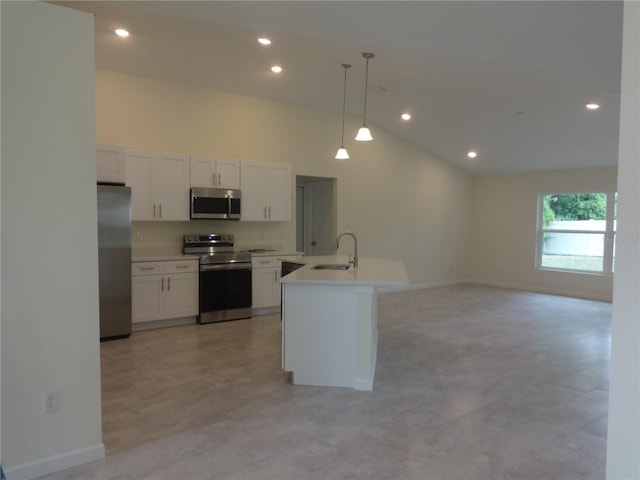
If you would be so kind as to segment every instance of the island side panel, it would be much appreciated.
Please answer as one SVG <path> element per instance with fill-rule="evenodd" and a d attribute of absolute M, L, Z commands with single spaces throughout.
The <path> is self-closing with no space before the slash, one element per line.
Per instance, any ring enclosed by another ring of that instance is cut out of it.
<path fill-rule="evenodd" d="M 343 387 L 354 388 L 356 383 L 357 313 L 357 300 L 354 286 L 315 284 L 284 284 L 283 344 L 284 370 L 293 372 L 292 379 L 294 384 L 305 385 Z"/>
<path fill-rule="evenodd" d="M 356 365 L 356 381 L 353 387 L 358 390 L 372 390 L 373 386 L 376 363 L 378 335 L 377 314 L 377 288 L 369 286 L 358 286 L 355 291 L 357 303 L 357 342 Z"/>

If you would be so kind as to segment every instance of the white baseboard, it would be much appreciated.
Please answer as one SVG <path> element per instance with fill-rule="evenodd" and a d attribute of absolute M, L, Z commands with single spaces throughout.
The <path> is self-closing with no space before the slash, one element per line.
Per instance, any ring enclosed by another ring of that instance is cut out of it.
<path fill-rule="evenodd" d="M 457 285 L 461 285 L 469 282 L 465 280 L 453 280 L 449 281 L 445 281 L 435 282 L 420 284 L 411 284 L 407 286 L 378 287 L 377 291 L 379 293 L 385 293 L 407 291 L 417 290 Z"/>
<path fill-rule="evenodd" d="M 197 317 L 179 317 L 181 318 L 166 319 L 153 321 L 132 323 L 132 332 L 142 331 L 147 330 L 170 327 L 180 326 L 193 324 L 197 324 Z"/>
<path fill-rule="evenodd" d="M 612 297 L 605 295 L 588 294 L 580 292 L 576 292 L 568 290 L 562 290 L 545 288 L 533 286 L 507 283 L 487 280 L 473 279 L 467 279 L 464 283 L 468 283 L 498 287 L 545 294 L 592 300 L 610 303 L 612 302 Z"/>
<path fill-rule="evenodd" d="M 491 286 L 546 294 L 599 301 L 610 303 L 612 302 L 612 296 L 592 294 L 567 290 L 552 289 L 533 286 L 485 280 L 469 278 L 458 280 L 420 284 L 412 284 L 407 286 L 395 287 L 384 287 L 378 289 L 378 293 L 385 293 L 407 291 L 417 290 L 450 286 L 468 284 L 475 284 Z"/>
<path fill-rule="evenodd" d="M 5 469 L 5 473 L 7 480 L 20 480 L 31 479 L 95 461 L 105 458 L 105 445 L 101 443 L 93 446 L 79 449 L 64 453 L 43 458 L 38 460 L 9 467 Z"/>
<path fill-rule="evenodd" d="M 281 311 L 280 305 L 276 305 L 278 306 L 253 308 L 252 311 L 252 316 L 257 316 L 275 314 L 279 314 Z"/>
<path fill-rule="evenodd" d="M 354 389 L 360 391 L 372 391 L 373 389 L 373 380 L 369 380 L 357 379 L 354 383 Z"/>
<path fill-rule="evenodd" d="M 377 337 L 375 344 L 376 348 L 372 364 L 371 375 L 369 379 L 360 379 L 356 378 L 354 384 L 353 389 L 361 391 L 372 391 L 373 389 L 374 379 L 377 361 Z"/>

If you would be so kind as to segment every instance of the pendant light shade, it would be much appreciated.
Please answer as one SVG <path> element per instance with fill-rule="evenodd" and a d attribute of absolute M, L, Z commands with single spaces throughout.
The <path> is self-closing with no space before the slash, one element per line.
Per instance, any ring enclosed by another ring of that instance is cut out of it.
<path fill-rule="evenodd" d="M 349 155 L 344 145 L 344 130 L 345 116 L 346 94 L 346 88 L 347 70 L 352 66 L 349 64 L 341 64 L 344 69 L 344 76 L 343 99 L 342 122 L 342 126 L 341 145 L 336 154 L 334 159 L 350 159 Z"/>
<path fill-rule="evenodd" d="M 335 159 L 340 159 L 340 160 L 344 159 L 348 159 L 350 158 L 348 152 L 345 147 L 340 147 L 337 152 L 335 156 Z"/>
<path fill-rule="evenodd" d="M 364 124 L 358 131 L 355 140 L 360 141 L 371 141 L 373 138 L 368 127 Z"/>
<path fill-rule="evenodd" d="M 364 93 L 364 104 L 363 123 L 362 127 L 358 131 L 355 140 L 360 141 L 371 141 L 373 138 L 369 129 L 366 124 L 366 114 L 367 100 L 368 78 L 368 67 L 370 59 L 374 58 L 374 53 L 363 52 L 362 55 L 366 60 L 365 88 Z"/>

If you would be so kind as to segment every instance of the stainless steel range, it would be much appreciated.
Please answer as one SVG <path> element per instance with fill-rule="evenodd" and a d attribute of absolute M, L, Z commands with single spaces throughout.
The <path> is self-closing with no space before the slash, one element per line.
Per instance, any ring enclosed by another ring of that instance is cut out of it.
<path fill-rule="evenodd" d="M 199 308 L 198 323 L 207 323 L 238 319 L 251 317 L 252 288 L 251 269 L 251 252 L 234 252 L 234 238 L 232 234 L 218 234 L 212 233 L 199 235 L 184 235 L 183 253 L 188 254 L 200 254 L 199 293 Z"/>

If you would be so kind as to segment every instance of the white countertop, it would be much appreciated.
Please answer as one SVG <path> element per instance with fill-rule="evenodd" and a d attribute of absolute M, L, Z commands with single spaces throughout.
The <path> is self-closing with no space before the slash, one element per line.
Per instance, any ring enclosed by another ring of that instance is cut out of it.
<path fill-rule="evenodd" d="M 410 285 L 404 264 L 400 261 L 365 257 L 359 257 L 359 264 L 357 270 L 352 266 L 347 270 L 321 270 L 312 268 L 318 264 L 335 264 L 348 263 L 349 257 L 342 255 L 331 255 L 327 256 L 309 256 L 300 258 L 300 263 L 304 262 L 305 266 L 298 269 L 282 278 L 282 283 L 297 283 L 347 285 L 392 286 L 403 286 Z"/>
<path fill-rule="evenodd" d="M 184 254 L 180 251 L 175 249 L 155 248 L 134 248 L 132 251 L 132 262 L 172 261 L 175 260 L 198 260 L 201 254 Z M 298 256 L 302 255 L 300 252 L 275 250 L 266 250 L 268 251 L 251 252 L 252 257 L 281 257 Z"/>
<path fill-rule="evenodd" d="M 300 256 L 304 254 L 300 252 L 291 251 L 273 250 L 266 250 L 268 251 L 255 252 L 251 252 L 252 257 L 263 257 L 267 256 L 271 257 L 276 256 L 274 257 L 295 256 Z"/>
<path fill-rule="evenodd" d="M 136 254 L 132 255 L 132 263 L 143 262 L 150 262 L 182 260 L 188 260 L 199 261 L 199 255 L 184 254 L 180 253 L 174 254 Z"/>

